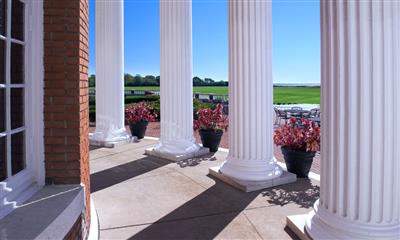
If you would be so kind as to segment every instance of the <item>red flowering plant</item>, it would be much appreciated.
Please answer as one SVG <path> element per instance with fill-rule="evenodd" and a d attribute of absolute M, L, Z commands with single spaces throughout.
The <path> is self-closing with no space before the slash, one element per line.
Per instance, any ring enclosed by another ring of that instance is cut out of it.
<path fill-rule="evenodd" d="M 312 152 L 316 152 L 320 150 L 320 128 L 317 123 L 307 119 L 302 119 L 290 118 L 286 125 L 282 127 L 275 130 L 274 135 L 274 141 L 276 145 L 284 147 L 290 149 L 299 151 Z"/>
<path fill-rule="evenodd" d="M 125 109 L 125 119 L 128 124 L 133 124 L 141 122 L 152 122 L 156 120 L 157 116 L 153 109 L 150 105 L 145 102 L 138 102 L 140 103 L 133 104 L 129 106 Z"/>
<path fill-rule="evenodd" d="M 221 104 L 217 104 L 215 108 L 216 109 L 207 108 L 201 109 L 197 112 L 198 118 L 197 116 L 197 120 L 194 120 L 194 129 L 197 130 L 214 131 L 216 131 L 214 132 L 227 130 L 228 126 L 228 120 L 227 116 L 223 114 L 223 105 Z"/>

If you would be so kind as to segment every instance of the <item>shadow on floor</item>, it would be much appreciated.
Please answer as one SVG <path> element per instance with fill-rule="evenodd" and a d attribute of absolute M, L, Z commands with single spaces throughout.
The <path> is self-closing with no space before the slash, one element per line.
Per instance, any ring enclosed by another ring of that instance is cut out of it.
<path fill-rule="evenodd" d="M 221 182 L 216 179 L 216 184 L 199 195 L 165 216 L 130 238 L 131 240 L 140 239 L 213 239 L 247 207 L 261 192 L 245 193 L 232 188 Z"/>
<path fill-rule="evenodd" d="M 133 178 L 151 171 L 169 164 L 172 162 L 166 160 L 149 157 L 145 157 L 140 159 L 136 160 L 107 169 L 102 171 L 91 174 L 91 192 L 93 193 L 104 189 L 127 180 Z"/>
<path fill-rule="evenodd" d="M 178 161 L 177 163 L 181 168 L 190 167 L 194 167 L 198 165 L 202 162 L 204 162 L 208 161 L 208 162 L 212 161 L 216 161 L 217 159 L 215 155 L 215 153 L 210 153 L 201 157 L 197 157 L 183 160 Z"/>
<path fill-rule="evenodd" d="M 301 240 L 289 227 L 285 226 L 284 230 L 289 236 L 292 240 Z"/>
<path fill-rule="evenodd" d="M 104 147 L 97 146 L 89 145 L 89 151 L 91 151 L 102 148 Z"/>
<path fill-rule="evenodd" d="M 278 186 L 263 192 L 263 196 L 268 197 L 267 201 L 271 204 L 283 206 L 292 203 L 299 205 L 302 208 L 309 208 L 313 206 L 315 202 L 319 197 L 320 191 L 320 187 L 316 185 L 313 185 L 310 179 L 299 178 L 295 184 L 291 184 L 280 186 Z"/>

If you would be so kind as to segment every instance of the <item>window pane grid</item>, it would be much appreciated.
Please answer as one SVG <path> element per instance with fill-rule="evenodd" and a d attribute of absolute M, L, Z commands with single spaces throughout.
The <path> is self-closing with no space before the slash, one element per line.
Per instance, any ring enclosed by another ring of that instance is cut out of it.
<path fill-rule="evenodd" d="M 10 37 L 10 41 L 13 43 L 18 44 L 24 46 L 25 46 L 25 42 L 23 41 L 11 38 Z"/>
<path fill-rule="evenodd" d="M 4 137 L 0 137 L 0 181 L 4 181 L 7 177 L 7 162 L 6 139 L 8 138 Z"/>
<path fill-rule="evenodd" d="M 7 1 L 9 0 L 0 0 L 0 35 L 5 36 L 6 32 L 7 20 Z"/>
<path fill-rule="evenodd" d="M 25 113 L 25 62 L 25 4 L 18 0 L 0 0 L 0 12 L 4 19 L 0 18 L 0 46 L 3 42 L 3 53 L 1 53 L 0 70 L 3 68 L 3 82 L 0 76 L 0 181 L 3 181 L 26 168 L 26 150 Z M 1 30 L 4 25 L 4 31 Z M 1 114 L 4 116 L 1 120 Z M 2 5 L 5 6 L 3 11 Z"/>

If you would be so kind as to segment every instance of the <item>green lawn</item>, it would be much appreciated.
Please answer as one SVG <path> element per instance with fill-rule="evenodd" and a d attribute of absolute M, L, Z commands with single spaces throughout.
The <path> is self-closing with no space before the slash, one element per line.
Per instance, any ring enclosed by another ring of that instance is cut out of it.
<path fill-rule="evenodd" d="M 277 104 L 297 104 L 301 103 L 318 104 L 320 103 L 320 88 L 318 87 L 274 87 L 274 103 Z"/>
<path fill-rule="evenodd" d="M 320 102 L 320 87 L 274 87 L 274 104 L 298 104 L 302 103 L 319 104 Z M 228 94 L 228 87 L 194 87 L 194 92 L 200 93 L 224 94 Z M 159 90 L 159 87 L 126 87 L 127 90 L 135 89 L 138 90 Z"/>

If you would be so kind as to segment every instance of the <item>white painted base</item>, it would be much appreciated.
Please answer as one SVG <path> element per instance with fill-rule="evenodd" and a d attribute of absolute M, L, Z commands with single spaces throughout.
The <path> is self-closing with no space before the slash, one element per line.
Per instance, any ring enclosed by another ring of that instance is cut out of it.
<path fill-rule="evenodd" d="M 128 135 L 120 138 L 111 140 L 112 141 L 107 141 L 97 140 L 93 133 L 89 134 L 90 145 L 93 146 L 111 148 L 113 148 L 119 145 L 122 145 L 135 142 L 137 141 L 137 137 Z"/>
<path fill-rule="evenodd" d="M 93 200 L 91 197 L 90 204 L 90 226 L 89 233 L 87 239 L 90 240 L 98 240 L 99 238 L 99 231 L 100 231 L 99 227 L 99 223 L 97 214 Z"/>
<path fill-rule="evenodd" d="M 286 220 L 286 224 L 287 226 L 299 239 L 304 240 L 311 240 L 311 239 L 307 234 L 305 230 L 305 225 L 308 214 L 304 214 L 300 215 L 295 215 L 287 216 Z"/>
<path fill-rule="evenodd" d="M 13 212 L 0 221 L 0 239 L 63 239 L 71 229 L 74 224 L 83 211 L 85 206 L 84 187 L 81 185 L 51 185 L 43 188 L 31 198 L 23 204 L 19 205 Z"/>
<path fill-rule="evenodd" d="M 269 188 L 280 185 L 288 184 L 289 183 L 296 182 L 297 178 L 295 174 L 289 172 L 283 171 L 282 175 L 274 179 L 262 181 L 252 181 L 240 180 L 232 178 L 220 172 L 220 168 L 219 166 L 217 167 L 213 167 L 209 169 L 209 174 L 230 185 L 236 188 L 245 192 L 250 192 L 259 190 Z"/>
<path fill-rule="evenodd" d="M 204 147 L 200 147 L 198 151 L 186 154 L 180 155 L 176 155 L 168 153 L 162 153 L 158 151 L 155 151 L 154 148 L 152 148 L 146 149 L 145 154 L 159 158 L 161 158 L 176 162 L 187 159 L 200 157 L 209 153 L 209 149 Z"/>
<path fill-rule="evenodd" d="M 10 178 L 5 181 L 1 182 L 0 183 L 0 220 L 6 216 L 11 213 L 35 194 L 40 189 L 40 185 L 35 182 L 35 176 L 33 172 L 27 169 Z M 0 237 L 1 240 L 1 234 Z"/>

